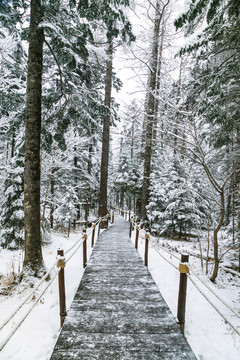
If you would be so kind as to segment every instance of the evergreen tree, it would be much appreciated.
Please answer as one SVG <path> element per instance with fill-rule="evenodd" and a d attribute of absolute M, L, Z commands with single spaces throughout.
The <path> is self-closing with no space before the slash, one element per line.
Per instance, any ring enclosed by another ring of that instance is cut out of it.
<path fill-rule="evenodd" d="M 24 141 L 24 129 L 25 95 L 26 77 L 25 73 L 26 69 L 26 55 L 22 45 L 20 37 L 16 30 L 10 35 L 9 30 L 3 27 L 0 35 L 1 49 L 1 70 L 2 68 L 0 87 L 0 116 L 1 120 L 0 124 L 1 144 L 3 157 L 1 167 L 1 178 L 4 179 L 2 186 L 3 195 L 0 200 L 2 210 L 0 222 L 1 224 L 1 233 L 0 244 L 5 247 L 12 248 L 16 248 L 23 244 L 23 171 L 24 161 L 23 157 Z"/>
<path fill-rule="evenodd" d="M 224 223 L 225 209 L 225 187 L 230 178 L 239 167 L 237 152 L 233 153 L 225 150 L 231 140 L 235 145 L 239 136 L 239 56 L 238 52 L 239 42 L 239 6 L 238 1 L 208 1 L 200 0 L 192 3 L 188 10 L 175 23 L 177 27 L 185 27 L 187 35 L 194 32 L 198 25 L 199 20 L 206 25 L 196 39 L 194 43 L 184 48 L 181 53 L 187 52 L 190 53 L 194 59 L 194 65 L 192 75 L 192 83 L 189 87 L 188 105 L 193 106 L 196 115 L 198 115 L 202 129 L 209 123 L 209 127 L 205 133 L 205 140 L 219 149 L 218 154 L 222 158 L 226 159 L 226 155 L 230 155 L 225 163 L 224 173 L 227 174 L 225 179 L 219 171 L 214 172 L 214 160 L 210 161 L 211 171 L 206 167 L 206 163 L 203 164 L 207 175 L 215 190 L 220 197 L 221 207 L 219 214 L 219 220 L 214 230 L 214 249 L 215 267 L 211 279 L 213 282 L 216 278 L 218 273 L 219 264 L 218 247 L 218 233 Z M 219 170 L 219 164 L 216 163 L 215 169 Z M 235 146 L 235 150 L 239 147 Z M 220 157 L 216 156 L 216 160 Z"/>
<path fill-rule="evenodd" d="M 123 128 L 121 132 L 120 147 L 119 157 L 114 165 L 115 167 L 113 173 L 113 182 L 112 191 L 114 191 L 119 201 L 119 205 L 122 209 L 126 206 L 131 210 L 133 209 L 138 216 L 140 216 L 140 205 L 142 182 L 142 162 L 140 158 L 141 150 L 141 144 L 138 139 L 141 139 L 141 127 L 139 127 L 139 117 L 140 109 L 134 99 L 131 104 L 125 109 L 121 117 Z"/>
<path fill-rule="evenodd" d="M 15 154 L 10 160 L 6 168 L 6 178 L 4 184 L 4 195 L 3 201 L 1 205 L 2 210 L 0 219 L 1 229 L 1 238 L 0 245 L 9 249 L 17 249 L 23 246 L 24 242 L 24 223 L 23 184 L 24 158 L 24 152 L 23 129 L 21 129 L 21 136 L 19 136 L 15 146 L 16 147 Z"/>
<path fill-rule="evenodd" d="M 94 21 L 98 20 L 102 26 L 105 32 L 108 45 L 107 48 L 106 71 L 105 90 L 105 97 L 104 104 L 106 109 L 106 113 L 103 120 L 102 156 L 101 167 L 100 189 L 99 204 L 99 216 L 104 216 L 108 213 L 107 204 L 108 172 L 109 160 L 110 123 L 111 117 L 110 118 L 112 79 L 112 68 L 113 46 L 113 41 L 118 38 L 122 41 L 134 40 L 131 30 L 131 26 L 126 16 L 122 10 L 129 5 L 129 0 L 109 0 L 107 1 L 99 1 L 97 5 L 92 1 L 90 2 L 80 1 L 78 6 L 81 16 L 86 18 L 90 21 L 94 20 Z"/>

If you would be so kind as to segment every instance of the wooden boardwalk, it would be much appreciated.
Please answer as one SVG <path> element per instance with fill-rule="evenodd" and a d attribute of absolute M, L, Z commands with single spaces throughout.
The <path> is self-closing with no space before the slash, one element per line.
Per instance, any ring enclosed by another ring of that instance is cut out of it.
<path fill-rule="evenodd" d="M 50 360 L 70 360 L 74 359 L 85 360 L 153 360 L 158 359 L 179 360 L 196 359 L 193 353 L 181 332 L 178 325 L 139 255 L 128 237 L 129 223 L 117 215 L 114 225 L 101 234 L 95 246 L 89 262 L 68 314 Z"/>

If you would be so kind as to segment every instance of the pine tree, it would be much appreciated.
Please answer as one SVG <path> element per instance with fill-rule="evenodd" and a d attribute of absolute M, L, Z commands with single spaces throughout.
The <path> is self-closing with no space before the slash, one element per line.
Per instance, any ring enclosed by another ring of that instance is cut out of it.
<path fill-rule="evenodd" d="M 9 249 L 18 249 L 24 245 L 24 215 L 23 182 L 24 160 L 24 152 L 23 129 L 21 129 L 21 136 L 18 136 L 15 147 L 14 156 L 10 160 L 6 168 L 7 173 L 6 175 L 6 179 L 4 183 L 4 192 L 5 196 L 1 205 L 2 209 L 0 221 L 1 227 L 1 240 L 0 245 Z"/>
<path fill-rule="evenodd" d="M 109 0 L 107 1 L 99 1 L 97 5 L 93 2 L 80 1 L 78 6 L 81 16 L 86 18 L 89 20 L 98 20 L 102 25 L 105 31 L 108 44 L 106 66 L 105 95 L 104 106 L 105 104 L 106 112 L 103 122 L 104 124 L 103 129 L 102 152 L 100 187 L 99 204 L 99 216 L 104 216 L 108 213 L 107 204 L 108 174 L 109 158 L 109 144 L 111 105 L 112 74 L 112 72 L 113 41 L 118 38 L 122 41 L 134 40 L 131 30 L 131 26 L 126 16 L 122 10 L 129 5 L 129 0 L 119 0 L 115 1 Z"/>
<path fill-rule="evenodd" d="M 112 176 L 112 187 L 111 191 L 114 192 L 119 201 L 118 205 L 122 208 L 127 207 L 132 210 L 140 217 L 140 209 L 139 205 L 141 197 L 142 177 L 142 162 L 140 158 L 141 150 L 141 144 L 138 139 L 141 139 L 141 127 L 139 127 L 139 115 L 141 111 L 135 100 L 134 99 L 121 115 L 121 120 L 123 128 L 121 132 L 119 156 L 118 157 L 114 164 L 114 168 Z"/>
<path fill-rule="evenodd" d="M 0 222 L 1 224 L 1 235 L 0 244 L 5 247 L 12 248 L 16 248 L 23 244 L 24 229 L 23 228 L 23 173 L 24 161 L 23 157 L 24 147 L 24 127 L 25 105 L 25 94 L 26 78 L 25 74 L 26 66 L 26 55 L 21 42 L 17 29 L 10 34 L 8 29 L 3 27 L 1 33 L 0 38 L 2 53 L 2 59 L 1 66 L 2 70 L 0 88 L 0 115 L 1 119 L 0 126 L 2 154 L 3 154 L 1 170 L 1 176 L 4 180 L 1 187 L 3 194 L 0 201 L 2 210 Z"/>
<path fill-rule="evenodd" d="M 224 173 L 228 175 L 223 179 L 222 174 L 217 171 L 213 173 L 203 164 L 208 177 L 220 199 L 221 207 L 219 214 L 219 220 L 214 230 L 214 247 L 215 267 L 211 279 L 213 282 L 216 278 L 218 273 L 219 264 L 218 245 L 218 233 L 224 223 L 225 211 L 225 186 L 239 166 L 237 153 L 229 153 L 226 149 L 230 141 L 237 142 L 239 130 L 239 57 L 238 51 L 239 35 L 239 5 L 237 1 L 216 1 L 212 0 L 208 2 L 201 0 L 191 4 L 188 11 L 179 18 L 175 23 L 177 27 L 184 27 L 187 33 L 194 33 L 199 20 L 205 20 L 206 25 L 201 34 L 196 37 L 195 43 L 182 49 L 182 53 L 187 52 L 192 54 L 195 63 L 192 74 L 193 78 L 193 82 L 189 88 L 188 104 L 192 104 L 195 112 L 201 120 L 201 127 L 206 126 L 205 123 L 209 124 L 208 130 L 205 134 L 205 138 L 212 144 L 221 151 L 221 157 L 228 160 L 225 164 Z M 213 171 L 214 165 L 212 160 L 211 165 Z M 219 164 L 216 164 L 216 169 L 219 169 Z"/>

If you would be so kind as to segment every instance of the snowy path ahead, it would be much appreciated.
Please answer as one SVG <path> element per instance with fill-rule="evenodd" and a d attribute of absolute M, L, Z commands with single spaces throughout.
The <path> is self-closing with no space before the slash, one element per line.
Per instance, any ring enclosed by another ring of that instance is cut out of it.
<path fill-rule="evenodd" d="M 166 359 L 171 360 L 196 359 L 188 344 L 182 334 L 174 318 L 142 260 L 128 237 L 129 223 L 117 215 L 114 225 L 101 234 L 95 246 L 81 282 L 50 360 L 65 360 L 77 359 L 92 360 L 96 359 L 107 360 L 132 359 L 143 360 Z"/>

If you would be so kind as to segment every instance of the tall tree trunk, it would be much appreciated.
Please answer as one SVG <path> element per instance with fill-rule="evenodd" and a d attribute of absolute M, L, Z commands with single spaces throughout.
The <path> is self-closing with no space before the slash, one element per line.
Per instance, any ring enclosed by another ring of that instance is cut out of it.
<path fill-rule="evenodd" d="M 157 69 L 156 88 L 156 93 L 154 109 L 153 132 L 153 140 L 156 141 L 157 137 L 158 118 L 159 108 L 159 99 L 158 95 L 160 92 L 161 80 L 160 82 L 161 77 L 162 63 L 163 47 L 165 30 L 164 20 L 163 23 L 161 27 L 161 38 L 159 48 L 158 60 Z"/>
<path fill-rule="evenodd" d="M 24 215 L 25 237 L 25 246 L 24 273 L 29 271 L 35 276 L 39 275 L 43 268 L 43 262 L 41 246 L 40 217 L 40 147 L 41 125 L 41 103 L 42 81 L 43 42 L 44 38 L 43 29 L 38 28 L 39 23 L 42 21 L 43 11 L 41 4 L 41 0 L 31 0 L 30 28 L 29 33 L 28 67 L 27 80 L 26 115 L 25 156 L 24 179 Z"/>
<path fill-rule="evenodd" d="M 152 147 L 153 125 L 154 120 L 155 100 L 155 92 L 156 88 L 158 56 L 159 42 L 159 34 L 161 18 L 160 13 L 160 2 L 157 0 L 156 7 L 154 26 L 154 31 L 152 49 L 151 57 L 150 62 L 150 67 L 149 90 L 146 105 L 146 134 L 145 139 L 144 162 L 144 176 L 142 190 L 141 213 L 141 217 L 144 221 L 146 218 L 146 207 L 148 203 L 149 197 L 150 178 L 151 168 Z"/>
<path fill-rule="evenodd" d="M 101 169 L 100 187 L 99 202 L 99 216 L 102 217 L 108 214 L 107 203 L 107 197 L 108 175 L 109 153 L 110 131 L 110 112 L 111 102 L 112 80 L 112 69 L 113 47 L 112 40 L 108 47 L 107 53 L 106 72 L 105 95 L 105 100 L 104 104 L 107 109 L 107 113 L 104 118 L 103 131 L 102 146 Z"/>
<path fill-rule="evenodd" d="M 123 209 L 124 209 L 124 191 L 125 190 L 121 189 L 120 196 L 120 208 Z"/>
<path fill-rule="evenodd" d="M 54 202 L 53 204 L 54 196 L 54 191 L 55 183 L 54 176 L 52 176 L 51 179 L 50 190 L 51 194 L 51 198 L 50 213 L 50 225 L 51 229 L 53 229 L 54 215 L 53 217 L 54 209 Z M 54 173 L 54 168 L 52 171 L 53 175 Z"/>
<path fill-rule="evenodd" d="M 12 135 L 11 148 L 11 158 L 15 157 L 14 156 L 15 148 L 15 133 L 14 131 Z"/>
<path fill-rule="evenodd" d="M 134 129 L 135 131 L 134 126 L 134 121 L 132 122 L 131 135 L 131 160 L 133 164 L 134 149 Z"/>
<path fill-rule="evenodd" d="M 220 195 L 221 201 L 221 207 L 220 218 L 217 226 L 214 230 L 214 269 L 212 275 L 210 279 L 213 283 L 214 282 L 218 274 L 219 267 L 219 263 L 218 244 L 218 233 L 221 228 L 223 224 L 225 212 L 225 204 L 224 193 L 224 189 L 222 189 L 222 191 Z"/>
<path fill-rule="evenodd" d="M 78 208 L 79 204 L 79 199 L 78 182 L 78 172 L 77 168 L 78 164 L 78 159 L 76 153 L 77 155 L 77 148 L 75 144 L 74 147 L 74 156 L 73 160 L 74 168 L 75 177 L 74 175 L 75 186 L 75 190 L 76 196 L 78 200 L 78 203 L 75 204 L 76 209 Z M 73 231 L 77 230 L 76 229 L 76 226 L 77 216 L 73 219 Z M 76 133 L 74 131 L 74 137 L 76 137 Z"/>
<path fill-rule="evenodd" d="M 92 165 L 93 149 L 93 144 L 90 144 L 88 151 L 89 152 L 88 165 L 88 166 L 89 183 L 88 186 L 87 195 L 89 202 L 89 212 L 92 206 L 93 198 L 91 182 L 90 177 L 91 179 L 92 174 L 92 170 L 93 164 Z"/>
<path fill-rule="evenodd" d="M 234 207 L 237 215 L 237 220 L 236 218 L 237 224 L 237 239 L 239 243 L 240 241 L 240 163 L 235 173 L 236 185 L 236 190 L 234 191 L 235 197 L 235 201 L 236 203 Z M 239 154 L 240 148 L 240 133 L 237 134 L 236 143 L 236 154 Z M 239 273 L 240 271 L 240 246 L 239 248 L 239 252 L 238 256 L 239 262 Z"/>

